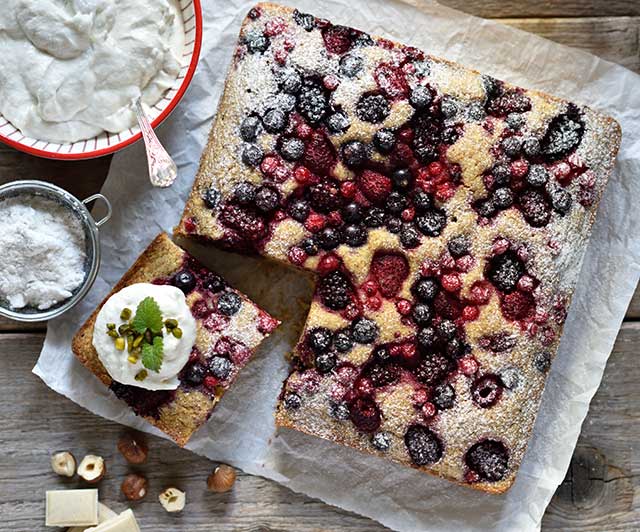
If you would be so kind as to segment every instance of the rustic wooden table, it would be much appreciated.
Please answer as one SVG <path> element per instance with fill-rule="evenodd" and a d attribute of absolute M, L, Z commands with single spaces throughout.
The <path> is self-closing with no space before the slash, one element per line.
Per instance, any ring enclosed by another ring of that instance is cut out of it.
<path fill-rule="evenodd" d="M 115 443 L 123 428 L 97 417 L 48 389 L 31 371 L 44 340 L 45 324 L 29 325 L 0 321 L 0 492 L 0 529 L 10 531 L 43 530 L 44 490 L 61 484 L 50 472 L 49 455 L 52 450 L 71 449 L 80 456 L 89 451 L 108 457 L 109 473 L 101 485 L 101 498 L 117 510 L 126 506 L 118 488 L 127 468 L 115 451 Z M 615 531 L 640 530 L 640 428 L 638 410 L 640 403 L 640 367 L 636 358 L 640 341 L 640 294 L 636 294 L 621 329 L 601 386 L 594 399 L 569 470 L 550 505 L 543 521 L 543 530 Z M 218 496 L 205 492 L 205 480 L 213 464 L 158 438 L 152 438 L 150 460 L 143 468 L 155 492 L 135 508 L 145 530 L 289 530 L 294 531 L 329 530 L 373 531 L 385 529 L 375 522 L 294 493 L 273 482 L 257 477 L 241 474 L 232 493 Z M 640 2 L 634 0 L 547 0 L 538 3 L 525 0 L 442 0 L 447 5 L 484 17 L 500 18 L 505 23 L 596 54 L 640 72 Z M 109 168 L 110 158 L 68 164 L 37 159 L 0 146 L 0 182 L 32 178 L 50 179 L 82 198 L 99 190 Z M 177 483 L 188 492 L 188 510 L 178 517 L 168 517 L 155 498 L 158 488 L 167 483 Z"/>

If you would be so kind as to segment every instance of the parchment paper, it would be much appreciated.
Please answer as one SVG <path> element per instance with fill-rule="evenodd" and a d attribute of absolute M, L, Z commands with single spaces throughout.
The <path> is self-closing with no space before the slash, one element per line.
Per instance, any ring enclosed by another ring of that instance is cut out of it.
<path fill-rule="evenodd" d="M 424 0 L 417 8 L 396 1 L 368 0 L 300 1 L 291 3 L 304 10 L 381 35 L 391 37 L 515 83 L 560 95 L 605 111 L 618 118 L 625 133 L 616 168 L 603 199 L 563 337 L 559 354 L 553 366 L 532 440 L 513 488 L 504 496 L 485 495 L 355 451 L 292 432 L 274 433 L 273 406 L 286 371 L 285 354 L 295 342 L 310 294 L 310 282 L 298 273 L 258 261 L 194 247 L 197 255 L 229 277 L 233 283 L 287 323 L 266 344 L 221 403 L 208 424 L 191 441 L 188 448 L 213 459 L 227 461 L 248 472 L 276 480 L 294 490 L 375 519 L 392 528 L 405 531 L 426 530 L 536 530 L 550 498 L 564 476 L 591 399 L 598 386 L 623 316 L 639 277 L 640 245 L 636 236 L 640 220 L 640 77 L 625 69 L 589 55 L 498 24 L 465 15 Z M 83 303 L 49 327 L 42 353 L 34 370 L 50 387 L 97 414 L 146 431 L 159 433 L 136 417 L 75 360 L 70 351 L 71 335 L 159 230 L 171 231 L 181 214 L 217 104 L 242 17 L 252 5 L 248 1 L 211 0 L 205 4 L 204 48 L 196 77 L 184 101 L 160 129 L 160 136 L 180 166 L 180 179 L 168 190 L 152 189 L 148 182 L 143 146 L 138 143 L 115 157 L 102 192 L 110 198 L 115 208 L 114 218 L 101 230 L 103 257 L 99 279 Z"/>

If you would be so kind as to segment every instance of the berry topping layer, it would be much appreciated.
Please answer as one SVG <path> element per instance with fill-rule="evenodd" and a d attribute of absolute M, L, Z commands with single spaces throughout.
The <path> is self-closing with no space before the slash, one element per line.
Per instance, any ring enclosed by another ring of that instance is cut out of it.
<path fill-rule="evenodd" d="M 251 10 L 244 23 L 214 127 L 177 234 L 207 241 L 237 252 L 259 254 L 318 274 L 316 291 L 303 335 L 293 354 L 291 373 L 284 386 L 276 415 L 277 423 L 487 491 L 504 492 L 513 483 L 532 429 L 547 374 L 558 345 L 593 220 L 620 141 L 618 123 L 590 109 L 545 94 L 520 88 L 408 47 L 281 6 L 262 3 Z"/>

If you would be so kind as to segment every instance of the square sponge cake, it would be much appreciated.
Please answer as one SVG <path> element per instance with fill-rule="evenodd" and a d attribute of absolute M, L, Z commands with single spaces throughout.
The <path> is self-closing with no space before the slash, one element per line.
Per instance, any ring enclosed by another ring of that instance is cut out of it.
<path fill-rule="evenodd" d="M 81 362 L 137 414 L 167 434 L 179 445 L 184 446 L 192 435 L 209 417 L 217 404 L 264 339 L 279 325 L 278 321 L 259 308 L 245 296 L 231 287 L 218 275 L 205 268 L 185 251 L 172 242 L 165 233 L 160 233 L 140 256 L 77 333 L 72 342 L 73 352 Z M 157 289 L 164 290 L 167 286 L 172 297 L 177 297 L 187 314 L 177 325 L 171 322 L 171 316 L 164 316 L 160 332 L 142 329 L 132 330 L 140 313 L 135 306 L 136 298 L 128 311 L 118 306 L 116 313 L 108 317 L 108 324 L 98 315 L 114 295 L 126 290 L 141 290 L 142 295 L 154 297 Z M 153 359 L 145 360 L 145 345 L 152 357 L 155 336 L 161 336 L 164 342 L 163 365 L 170 370 L 172 363 L 176 374 L 153 380 L 164 368 L 154 373 Z M 180 347 L 184 363 L 175 363 L 171 358 L 171 346 L 185 341 L 191 344 Z M 161 389 L 146 389 L 144 383 L 152 381 Z M 95 345 L 112 357 L 107 359 L 99 355 Z M 186 327 L 185 322 L 193 324 L 190 338 Z M 116 369 L 109 372 L 103 363 Z M 151 342 L 146 342 L 144 334 L 150 336 Z M 125 383 L 115 381 L 122 375 Z M 112 348 L 119 341 L 121 349 Z M 102 325 L 96 330 L 96 322 Z M 136 376 L 130 379 L 132 370 Z"/>

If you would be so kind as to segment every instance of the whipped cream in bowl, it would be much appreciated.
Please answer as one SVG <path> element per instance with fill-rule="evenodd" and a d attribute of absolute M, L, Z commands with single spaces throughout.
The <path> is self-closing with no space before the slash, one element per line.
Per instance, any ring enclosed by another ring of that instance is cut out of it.
<path fill-rule="evenodd" d="M 152 390 L 174 390 L 180 385 L 179 374 L 187 363 L 196 338 L 196 322 L 181 290 L 172 286 L 137 283 L 128 286 L 111 296 L 99 311 L 95 322 L 92 341 L 101 362 L 112 379 L 119 383 Z"/>

